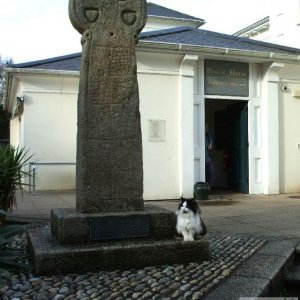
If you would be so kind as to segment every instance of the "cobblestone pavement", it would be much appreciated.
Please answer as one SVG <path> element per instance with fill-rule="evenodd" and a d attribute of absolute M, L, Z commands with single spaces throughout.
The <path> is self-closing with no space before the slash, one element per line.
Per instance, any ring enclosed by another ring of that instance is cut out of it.
<path fill-rule="evenodd" d="M 202 263 L 192 263 L 185 265 L 168 265 L 157 267 L 148 267 L 141 269 L 137 269 L 124 271 L 118 270 L 111 272 L 104 272 L 81 274 L 72 274 L 65 276 L 55 276 L 49 277 L 45 276 L 37 277 L 32 274 L 27 275 L 23 274 L 15 275 L 8 281 L 2 278 L 0 292 L 3 300 L 11 299 L 16 300 L 20 299 L 37 300 L 51 299 L 55 300 L 64 299 L 101 299 L 105 300 L 116 299 L 120 300 L 127 299 L 200 299 L 205 295 L 224 279 L 245 260 L 252 255 L 265 244 L 265 240 L 253 237 L 241 237 L 214 235 L 209 235 L 205 238 L 209 240 L 211 249 L 211 259 Z M 18 248 L 22 248 L 26 247 L 26 234 L 16 236 L 12 246 Z"/>
<path fill-rule="evenodd" d="M 245 260 L 245 264 L 256 258 L 270 244 L 270 240 L 275 239 L 275 247 L 268 252 L 275 276 L 288 256 L 282 252 L 286 247 L 289 256 L 294 250 L 294 243 L 285 245 L 287 239 L 300 240 L 300 223 L 299 219 L 300 209 L 300 193 L 293 194 L 271 195 L 248 195 L 232 194 L 212 195 L 209 201 L 202 201 L 200 204 L 205 222 L 209 230 L 207 238 L 210 242 L 212 259 L 201 264 L 176 265 L 157 267 L 150 267 L 138 270 L 92 273 L 77 275 L 46 277 L 36 277 L 31 274 L 14 276 L 10 282 L 3 281 L 3 286 L 0 290 L 3 299 L 121 299 L 199 299 L 212 296 L 224 286 L 224 291 L 228 292 L 230 280 L 235 289 L 245 289 L 244 284 L 236 287 L 236 283 L 240 278 L 244 278 L 243 284 L 249 283 L 249 277 L 228 276 Z M 24 201 L 19 201 L 18 208 L 12 216 L 20 219 L 49 221 L 51 207 L 74 207 L 74 192 L 40 192 L 35 196 L 25 193 Z M 152 204 L 175 211 L 178 205 L 178 201 L 153 201 Z M 262 281 L 261 277 L 255 275 L 253 281 L 258 283 Z M 247 259 L 265 244 L 264 248 L 247 261 Z M 274 281 L 271 274 L 269 279 L 263 279 L 266 284 Z M 23 242 L 25 237 L 19 237 L 18 244 Z M 266 252 L 258 258 L 262 259 L 266 257 Z M 278 259 L 278 264 L 274 264 L 274 257 Z M 282 245 L 277 249 L 277 243 Z M 224 299 L 223 295 L 217 299 Z M 241 295 L 238 290 L 236 295 Z M 240 268 L 235 272 L 239 272 Z"/>

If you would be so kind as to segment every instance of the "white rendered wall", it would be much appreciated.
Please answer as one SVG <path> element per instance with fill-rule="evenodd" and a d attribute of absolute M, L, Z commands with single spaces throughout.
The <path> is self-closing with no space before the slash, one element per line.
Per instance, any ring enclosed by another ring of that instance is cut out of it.
<path fill-rule="evenodd" d="M 75 145 L 76 137 L 76 102 L 73 95 L 55 94 L 45 94 L 39 93 L 31 94 L 27 93 L 25 98 L 33 101 L 25 107 L 26 111 L 25 140 L 31 152 L 34 156 L 32 160 L 38 163 L 50 163 L 46 165 L 37 165 L 36 182 L 37 188 L 42 190 L 65 189 L 75 189 L 75 165 L 71 166 L 53 164 L 60 163 L 75 162 L 76 149 Z"/>
<path fill-rule="evenodd" d="M 14 117 L 10 122 L 10 144 L 15 147 L 18 147 L 20 144 L 20 123 L 21 123 L 18 117 Z"/>
<path fill-rule="evenodd" d="M 179 131 L 180 127 L 179 114 L 179 67 L 183 56 L 143 53 L 143 55 L 138 54 L 138 77 L 140 93 L 140 105 L 144 160 L 144 199 L 172 199 L 180 197 L 181 193 L 180 174 L 181 159 L 179 145 Z M 22 117 L 25 121 L 24 132 L 24 144 L 26 148 L 30 148 L 30 153 L 35 155 L 32 160 L 38 163 L 75 162 L 76 158 L 76 131 L 78 78 L 68 78 L 57 76 L 27 76 L 21 78 L 25 103 L 24 113 Z M 60 165 L 43 165 L 37 164 L 36 190 L 45 190 L 75 189 L 75 166 Z M 159 141 L 150 139 L 150 121 L 161 121 L 163 125 L 163 138 Z"/>
<path fill-rule="evenodd" d="M 180 126 L 179 117 L 179 92 L 178 81 L 179 83 L 178 69 L 180 57 L 171 55 L 143 53 L 143 55 L 138 53 L 138 77 L 140 97 L 141 127 L 142 126 L 144 178 L 144 200 L 161 199 L 175 199 L 179 198 L 181 194 L 180 187 L 180 159 L 179 130 Z M 157 122 L 162 125 L 161 138 L 155 139 L 151 138 L 151 126 L 152 122 Z"/>
<path fill-rule="evenodd" d="M 22 115 L 21 116 L 15 115 L 17 104 L 17 100 L 16 102 L 17 97 L 19 97 L 23 96 L 23 86 L 18 77 L 15 77 L 12 82 L 11 87 L 11 93 L 10 97 L 14 100 L 10 102 L 7 109 L 12 117 L 11 116 L 10 125 L 10 144 L 15 147 L 19 147 L 17 146 L 23 147 L 23 129 L 24 119 Z"/>
<path fill-rule="evenodd" d="M 36 177 L 36 189 L 41 190 L 50 190 L 71 189 L 75 189 L 75 165 L 54 164 L 58 163 L 75 162 L 76 149 L 75 142 L 76 144 L 77 93 L 78 79 L 73 78 L 51 77 L 39 76 L 41 77 L 26 77 L 23 81 L 24 91 L 23 89 L 25 106 L 23 115 L 24 119 L 24 145 L 33 155 L 31 162 L 37 162 Z"/>
<path fill-rule="evenodd" d="M 300 113 L 300 97 L 293 96 L 296 92 L 300 93 L 300 66 L 286 65 L 284 69 L 280 73 L 279 100 L 280 147 L 280 193 L 289 193 L 300 192 Z M 287 88 L 282 92 L 282 87 Z"/>

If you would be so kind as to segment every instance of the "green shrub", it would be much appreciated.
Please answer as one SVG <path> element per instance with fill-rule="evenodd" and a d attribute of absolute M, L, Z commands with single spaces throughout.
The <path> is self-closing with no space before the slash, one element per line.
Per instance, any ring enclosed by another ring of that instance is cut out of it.
<path fill-rule="evenodd" d="M 7 145 L 8 146 L 0 146 L 0 209 L 6 212 L 11 212 L 16 205 L 16 190 L 22 190 L 24 185 L 28 185 L 23 182 L 24 177 L 31 175 L 28 172 L 24 171 L 24 167 L 28 164 L 29 161 L 32 156 L 27 157 L 28 152 L 23 148 L 15 148 L 11 146 Z"/>

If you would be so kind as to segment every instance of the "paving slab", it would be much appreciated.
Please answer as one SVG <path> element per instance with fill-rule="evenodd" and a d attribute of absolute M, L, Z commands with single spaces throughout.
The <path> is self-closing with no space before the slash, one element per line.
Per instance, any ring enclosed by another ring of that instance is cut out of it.
<path fill-rule="evenodd" d="M 203 300 L 239 300 L 240 297 L 261 297 L 269 295 L 271 290 L 271 283 L 269 279 L 257 278 L 253 278 L 238 276 L 233 275 L 227 279 L 224 283 L 219 286 L 207 296 Z"/>
<path fill-rule="evenodd" d="M 283 289 L 284 285 L 284 279 L 295 260 L 295 246 L 298 242 L 295 240 L 274 240 L 268 242 L 252 256 L 241 264 L 233 273 L 233 275 L 223 282 L 206 297 L 203 299 L 208 300 L 238 299 L 241 297 L 252 297 L 275 296 L 279 296 Z"/>
<path fill-rule="evenodd" d="M 252 235 L 252 234 L 256 235 L 260 235 L 261 233 L 265 232 L 264 228 L 262 226 L 254 224 L 248 225 L 250 224 L 239 223 L 237 226 L 237 223 L 218 225 L 220 224 L 216 224 L 212 225 L 209 221 L 207 222 L 209 230 L 213 230 L 217 232 L 231 234 L 231 235 L 236 234 Z"/>
<path fill-rule="evenodd" d="M 282 279 L 284 274 L 282 273 L 286 260 L 286 258 L 280 256 L 272 255 L 266 255 L 257 253 L 250 258 L 246 261 L 244 263 L 237 271 L 236 269 L 235 275 L 243 276 L 248 277 L 253 277 L 265 279 L 268 279 L 277 284 Z"/>
<path fill-rule="evenodd" d="M 268 241 L 268 242 L 259 252 L 259 254 L 266 255 L 274 255 L 282 257 L 289 259 L 295 256 L 295 248 L 298 243 L 298 239 L 293 239 L 289 240 L 276 240 Z"/>

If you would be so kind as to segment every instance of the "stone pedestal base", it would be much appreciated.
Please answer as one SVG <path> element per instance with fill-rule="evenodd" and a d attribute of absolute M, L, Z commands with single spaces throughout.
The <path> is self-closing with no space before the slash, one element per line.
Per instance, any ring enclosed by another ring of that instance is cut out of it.
<path fill-rule="evenodd" d="M 49 227 L 29 231 L 29 246 L 34 262 L 34 273 L 41 275 L 64 274 L 73 273 L 96 272 L 102 270 L 107 270 L 137 268 L 142 268 L 147 266 L 151 266 L 167 264 L 179 264 L 193 262 L 201 262 L 209 258 L 209 243 L 205 240 L 198 240 L 191 242 L 185 242 L 172 239 L 167 239 L 161 240 L 155 239 L 123 241 L 103 242 L 73 245 L 62 245 L 52 235 Z"/>
<path fill-rule="evenodd" d="M 77 273 L 106 270 L 137 268 L 166 264 L 177 264 L 193 262 L 201 262 L 209 258 L 209 243 L 204 240 L 198 240 L 191 242 L 184 242 L 175 238 L 176 217 L 174 212 L 151 205 L 146 205 L 143 211 L 93 213 L 85 214 L 77 212 L 75 208 L 65 209 L 53 209 L 51 217 L 52 226 L 29 231 L 29 245 L 34 267 L 34 272 L 41 275 Z"/>
<path fill-rule="evenodd" d="M 88 243 L 98 241 L 117 240 L 137 238 L 174 238 L 176 223 L 176 217 L 174 212 L 152 205 L 145 205 L 144 211 L 114 212 L 88 213 L 78 213 L 75 208 L 59 209 L 53 209 L 51 213 L 51 225 L 52 233 L 61 244 L 76 243 Z"/>

